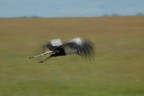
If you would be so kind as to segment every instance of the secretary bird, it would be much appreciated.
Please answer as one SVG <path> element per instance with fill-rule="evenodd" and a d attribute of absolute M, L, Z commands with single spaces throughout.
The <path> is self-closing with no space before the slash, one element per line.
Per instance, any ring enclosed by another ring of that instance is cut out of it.
<path fill-rule="evenodd" d="M 46 61 L 51 58 L 59 56 L 65 56 L 71 54 L 76 54 L 82 57 L 88 58 L 91 57 L 94 52 L 93 44 L 88 40 L 81 38 L 74 38 L 70 40 L 70 41 L 62 43 L 61 40 L 62 39 L 53 39 L 51 40 L 47 43 L 42 46 L 43 50 L 44 51 L 40 54 L 29 58 L 30 59 L 35 58 L 49 54 L 50 56 L 46 58 L 43 60 L 39 61 L 39 63 L 42 63 Z M 46 51 L 47 50 L 49 51 Z"/>

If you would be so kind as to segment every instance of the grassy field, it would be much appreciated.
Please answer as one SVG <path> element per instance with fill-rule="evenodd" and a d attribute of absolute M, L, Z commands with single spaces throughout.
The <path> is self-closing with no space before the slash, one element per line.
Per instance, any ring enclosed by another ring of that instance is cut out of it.
<path fill-rule="evenodd" d="M 8 19 L 0 19 L 0 96 L 144 96 L 144 16 L 138 17 L 110 17 L 88 18 L 48 18 L 32 18 L 26 19 L 22 18 Z M 63 42 L 70 39 L 74 37 L 82 37 L 86 38 L 90 40 L 94 43 L 96 54 L 94 61 L 86 61 L 82 59 L 78 56 L 72 55 L 64 57 L 59 57 L 52 59 L 45 63 L 41 64 L 37 63 L 37 60 L 29 60 L 28 58 L 36 54 L 42 44 L 48 41 L 53 38 L 61 38 Z"/>

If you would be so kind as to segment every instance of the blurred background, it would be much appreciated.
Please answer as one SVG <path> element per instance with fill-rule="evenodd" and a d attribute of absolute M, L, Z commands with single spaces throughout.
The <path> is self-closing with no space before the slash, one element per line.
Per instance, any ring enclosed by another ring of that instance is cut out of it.
<path fill-rule="evenodd" d="M 144 54 L 144 7 L 144 0 L 0 0 L 0 96 L 144 96 Z M 93 61 L 87 61 L 80 57 L 76 55 L 72 55 L 61 57 L 54 58 L 42 64 L 38 63 L 37 59 L 29 60 L 28 58 L 34 55 L 37 55 L 41 50 L 41 46 L 50 40 L 56 38 L 61 38 L 63 42 L 75 37 L 82 37 L 90 40 L 94 45 L 96 54 Z"/>
<path fill-rule="evenodd" d="M 107 16 L 131 16 L 140 15 L 144 15 L 144 1 L 142 0 L 88 0 L 51 0 L 53 1 L 49 0 L 0 0 L 0 10 L 1 12 L 0 17 L 6 18 L 11 17 L 53 17 L 88 17 Z"/>

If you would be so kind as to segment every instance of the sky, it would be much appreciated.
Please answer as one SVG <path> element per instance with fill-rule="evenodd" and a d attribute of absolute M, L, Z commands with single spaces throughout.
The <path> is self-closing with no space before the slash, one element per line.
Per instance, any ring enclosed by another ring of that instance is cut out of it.
<path fill-rule="evenodd" d="M 0 18 L 18 17 L 22 17 L 24 16 L 29 17 L 33 16 L 44 17 L 94 17 L 108 15 L 108 16 L 116 14 L 124 16 L 131 15 L 135 15 L 139 13 L 143 13 L 144 15 L 144 0 L 0 0 Z"/>

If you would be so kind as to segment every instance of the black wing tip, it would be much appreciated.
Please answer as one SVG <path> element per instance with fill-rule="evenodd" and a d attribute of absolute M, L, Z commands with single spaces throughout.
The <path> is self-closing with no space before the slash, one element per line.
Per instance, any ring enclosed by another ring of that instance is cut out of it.
<path fill-rule="evenodd" d="M 87 39 L 83 39 L 83 43 L 78 50 L 79 50 L 79 53 L 78 54 L 83 57 L 88 58 L 89 58 L 93 57 L 95 53 L 94 49 L 94 45 L 91 41 Z"/>

